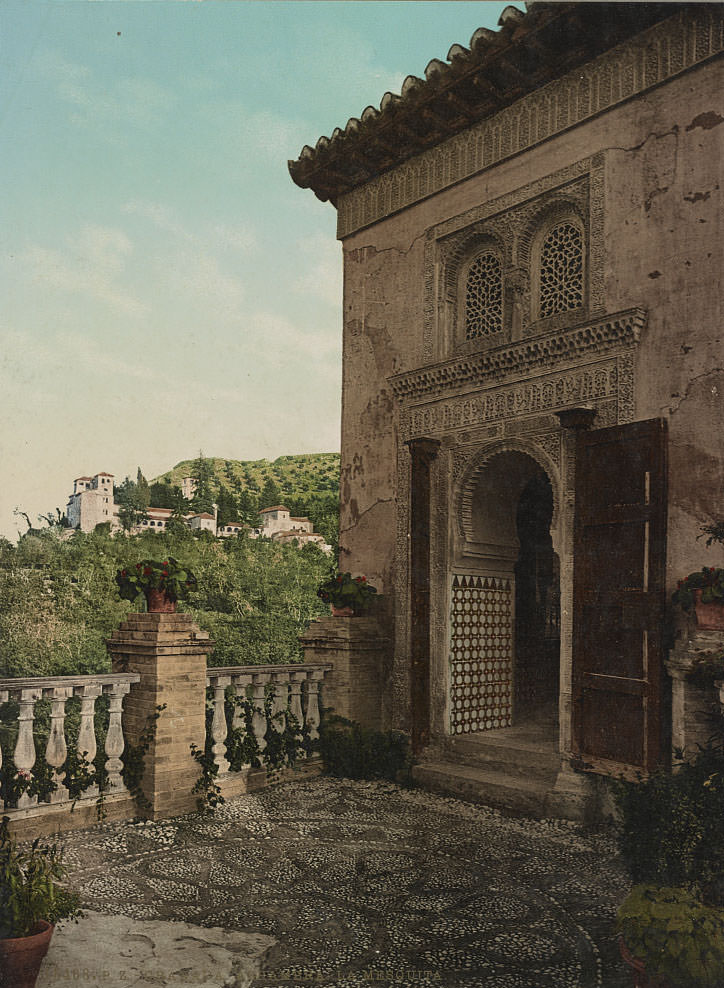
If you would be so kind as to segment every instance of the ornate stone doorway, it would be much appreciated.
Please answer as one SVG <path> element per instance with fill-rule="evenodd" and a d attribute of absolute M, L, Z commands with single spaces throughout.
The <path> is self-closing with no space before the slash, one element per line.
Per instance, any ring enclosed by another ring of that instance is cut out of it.
<path fill-rule="evenodd" d="M 533 722 L 553 724 L 557 721 L 560 656 L 560 585 L 558 557 L 553 546 L 557 529 L 557 502 L 549 468 L 539 450 L 508 445 L 482 453 L 464 478 L 458 498 L 458 528 L 451 579 L 450 636 L 450 734 L 459 735 L 509 728 Z"/>

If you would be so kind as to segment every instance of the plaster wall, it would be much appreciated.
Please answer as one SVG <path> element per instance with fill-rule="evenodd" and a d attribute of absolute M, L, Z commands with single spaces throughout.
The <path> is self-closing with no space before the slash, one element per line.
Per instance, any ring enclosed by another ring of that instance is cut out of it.
<path fill-rule="evenodd" d="M 649 318 L 635 356 L 635 419 L 665 417 L 670 424 L 668 583 L 702 564 L 702 556 L 714 565 L 723 555 L 696 542 L 699 526 L 721 512 L 721 492 L 724 488 L 724 432 L 721 428 L 724 362 L 722 351 L 722 162 L 724 158 L 724 64 L 715 59 L 535 147 L 344 239 L 344 358 L 342 420 L 341 525 L 341 567 L 365 573 L 394 604 L 398 421 L 388 377 L 430 362 L 424 355 L 425 238 L 429 228 L 601 152 L 605 179 L 603 268 L 604 310 L 609 313 L 636 306 L 647 310 Z"/>

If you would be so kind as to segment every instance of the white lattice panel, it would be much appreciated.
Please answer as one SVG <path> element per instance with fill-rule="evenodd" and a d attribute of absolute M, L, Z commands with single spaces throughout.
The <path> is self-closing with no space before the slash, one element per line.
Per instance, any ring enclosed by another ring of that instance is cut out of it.
<path fill-rule="evenodd" d="M 478 576 L 454 575 L 452 581 L 450 663 L 451 734 L 462 734 L 510 726 L 512 722 L 513 678 L 513 612 L 512 581 Z"/>

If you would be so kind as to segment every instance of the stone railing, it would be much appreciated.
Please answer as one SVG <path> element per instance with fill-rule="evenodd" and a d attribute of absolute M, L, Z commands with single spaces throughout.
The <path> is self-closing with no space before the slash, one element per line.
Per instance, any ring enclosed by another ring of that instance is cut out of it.
<path fill-rule="evenodd" d="M 103 795 L 125 795 L 127 791 L 121 775 L 122 765 L 121 758 L 125 745 L 122 718 L 123 699 L 140 677 L 135 673 L 114 673 L 97 675 L 42 678 L 0 679 L 0 705 L 14 700 L 19 707 L 17 735 L 12 753 L 12 759 L 17 773 L 16 778 L 21 783 L 16 807 L 5 802 L 4 811 L 10 818 L 27 815 L 28 811 L 47 809 L 67 810 L 74 801 L 96 801 L 100 794 L 94 766 L 98 748 L 95 723 L 96 701 L 101 695 L 108 698 L 108 719 L 104 745 L 106 778 L 103 787 Z M 67 703 L 73 697 L 79 698 L 79 730 L 77 738 L 78 757 L 81 762 L 86 783 L 80 796 L 72 798 L 67 784 L 69 780 L 63 770 L 69 753 L 66 732 Z M 38 795 L 29 792 L 37 778 L 35 771 L 37 759 L 35 723 L 37 702 L 49 701 L 49 730 L 43 756 L 50 771 L 48 793 L 39 801 Z M 3 753 L 0 747 L 0 768 L 2 764 Z"/>
<path fill-rule="evenodd" d="M 263 764 L 269 728 L 281 733 L 290 722 L 298 725 L 299 740 L 304 734 L 312 743 L 319 738 L 320 710 L 320 692 L 325 675 L 332 667 L 331 663 L 304 664 L 221 667 L 207 669 L 206 679 L 213 696 L 213 716 L 211 725 L 212 749 L 215 763 L 221 776 L 228 775 L 230 768 L 227 753 L 228 723 L 226 715 L 226 703 L 229 694 L 238 701 L 235 705 L 231 725 L 232 730 L 245 730 L 244 700 L 251 705 L 251 724 L 260 760 Z M 241 771 L 251 769 L 251 763 L 239 766 Z"/>

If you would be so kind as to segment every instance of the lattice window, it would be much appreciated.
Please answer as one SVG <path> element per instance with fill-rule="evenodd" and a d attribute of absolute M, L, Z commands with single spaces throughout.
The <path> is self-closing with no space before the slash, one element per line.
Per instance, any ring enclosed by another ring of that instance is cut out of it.
<path fill-rule="evenodd" d="M 540 289 L 539 312 L 541 318 L 580 308 L 584 302 L 583 245 L 583 237 L 581 229 L 571 222 L 563 222 L 556 226 L 546 237 L 542 245 L 540 259 Z"/>
<path fill-rule="evenodd" d="M 455 575 L 452 580 L 450 670 L 450 729 L 452 734 L 461 734 L 505 727 L 512 723 L 513 665 L 512 588 L 509 580 L 476 576 Z"/>
<path fill-rule="evenodd" d="M 500 259 L 493 251 L 487 251 L 475 258 L 468 271 L 466 287 L 465 318 L 466 338 L 469 340 L 501 332 L 503 324 L 502 285 L 502 271 Z"/>

